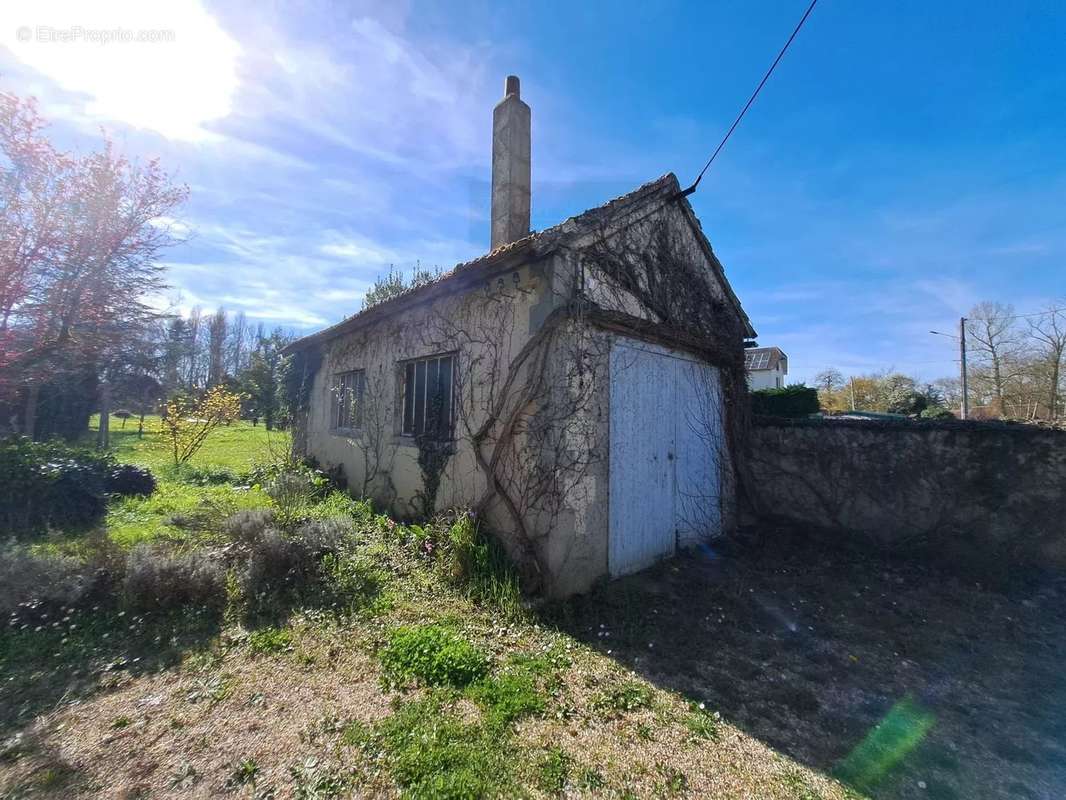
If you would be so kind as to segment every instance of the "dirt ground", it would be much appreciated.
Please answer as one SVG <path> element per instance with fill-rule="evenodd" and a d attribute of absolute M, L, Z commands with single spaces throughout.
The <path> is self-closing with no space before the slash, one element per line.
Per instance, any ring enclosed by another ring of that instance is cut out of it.
<path fill-rule="evenodd" d="M 606 586 L 600 593 L 571 605 L 565 627 L 657 685 L 718 709 L 727 720 L 787 756 L 822 773 L 839 775 L 874 798 L 1037 798 L 1051 800 L 1066 797 L 1066 584 L 1062 579 L 1029 579 L 997 590 L 916 564 L 824 552 L 805 545 L 779 542 L 745 554 L 708 550 Z"/>

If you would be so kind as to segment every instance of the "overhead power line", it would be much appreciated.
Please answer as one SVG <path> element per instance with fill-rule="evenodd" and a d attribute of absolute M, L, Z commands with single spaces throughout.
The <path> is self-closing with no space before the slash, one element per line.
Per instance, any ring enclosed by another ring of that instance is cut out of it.
<path fill-rule="evenodd" d="M 696 189 L 702 178 L 754 102 L 804 24 L 816 5 L 817 0 L 813 0 L 810 4 L 786 42 L 746 103 L 700 172 L 692 185 L 681 194 L 686 196 L 693 193 Z"/>
<path fill-rule="evenodd" d="M 1005 317 L 1005 319 L 1014 319 L 1040 317 L 1062 312 L 1066 312 L 1066 307 L 1059 308 L 1051 308 L 1038 312 L 1020 314 L 1016 314 Z"/>

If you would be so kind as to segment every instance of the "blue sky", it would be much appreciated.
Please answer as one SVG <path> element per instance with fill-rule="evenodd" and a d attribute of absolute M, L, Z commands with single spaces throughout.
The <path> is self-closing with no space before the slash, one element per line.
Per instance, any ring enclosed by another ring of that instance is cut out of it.
<path fill-rule="evenodd" d="M 311 330 L 355 312 L 369 283 L 390 264 L 448 267 L 487 250 L 490 117 L 507 73 L 521 75 L 523 97 L 533 108 L 533 228 L 543 228 L 671 170 L 686 184 L 694 177 L 806 7 L 806 1 L 674 3 L 448 3 L 115 2 L 14 1 L 0 8 L 0 88 L 38 97 L 56 140 L 73 149 L 91 148 L 102 126 L 134 158 L 159 157 L 192 191 L 176 226 L 189 240 L 169 253 L 171 301 L 180 307 L 222 305 L 266 322 Z M 1066 7 L 1057 2 L 869 2 L 822 0 L 769 84 L 691 200 L 764 344 L 778 344 L 790 354 L 793 378 L 803 380 L 831 364 L 851 374 L 892 367 L 928 380 L 955 372 L 951 342 L 926 331 L 949 328 L 977 300 L 1000 300 L 1028 312 L 1066 295 L 1066 69 L 1060 57 L 1066 36 Z M 167 41 L 101 43 L 97 30 L 164 31 Z M 75 41 L 49 41 L 40 28 L 74 32 Z"/>

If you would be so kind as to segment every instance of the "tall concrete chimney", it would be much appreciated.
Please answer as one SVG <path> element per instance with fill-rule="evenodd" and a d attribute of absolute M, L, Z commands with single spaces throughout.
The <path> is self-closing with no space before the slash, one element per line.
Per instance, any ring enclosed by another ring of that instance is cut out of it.
<path fill-rule="evenodd" d="M 527 236 L 530 227 L 531 183 L 531 108 L 521 100 L 519 77 L 507 76 L 505 83 L 505 96 L 494 108 L 493 117 L 491 216 L 491 250 Z"/>

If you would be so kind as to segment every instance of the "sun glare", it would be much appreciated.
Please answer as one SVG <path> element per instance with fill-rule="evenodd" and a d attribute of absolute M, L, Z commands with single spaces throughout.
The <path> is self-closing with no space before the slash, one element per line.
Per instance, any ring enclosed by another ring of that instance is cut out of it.
<path fill-rule="evenodd" d="M 161 3 L 125 0 L 90 5 L 76 0 L 28 0 L 0 3 L 0 44 L 11 52 L 17 60 L 55 82 L 62 89 L 84 96 L 84 112 L 92 118 L 118 121 L 157 132 L 171 139 L 202 140 L 212 137 L 208 123 L 228 116 L 237 87 L 237 63 L 241 47 L 196 0 Z"/>

